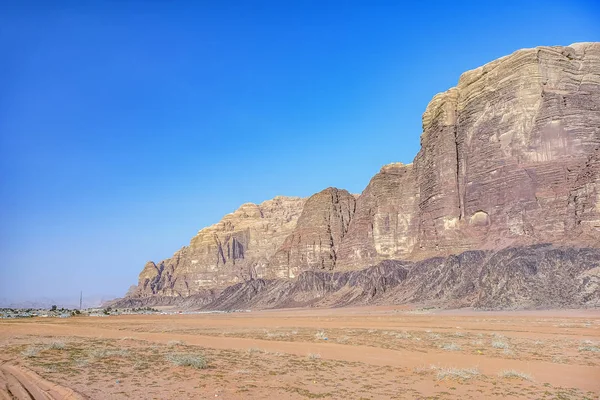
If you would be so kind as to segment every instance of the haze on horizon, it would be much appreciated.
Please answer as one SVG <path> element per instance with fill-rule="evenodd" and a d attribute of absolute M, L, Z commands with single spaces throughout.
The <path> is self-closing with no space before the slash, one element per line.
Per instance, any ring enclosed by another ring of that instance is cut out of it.
<path fill-rule="evenodd" d="M 80 289 L 89 294 L 123 295 L 147 260 L 161 260 L 185 245 L 200 228 L 214 223 L 246 201 L 258 203 L 278 195 L 308 196 L 332 185 L 359 194 L 382 165 L 397 161 L 410 163 L 420 147 L 421 115 L 432 96 L 455 85 L 461 73 L 522 48 L 600 40 L 600 4 L 592 1 L 467 2 L 458 7 L 454 3 L 342 2 L 184 2 L 8 2 L 0 4 L 0 48 L 4 56 L 0 76 L 0 257 L 0 299 L 15 301 L 42 298 L 78 298 Z"/>

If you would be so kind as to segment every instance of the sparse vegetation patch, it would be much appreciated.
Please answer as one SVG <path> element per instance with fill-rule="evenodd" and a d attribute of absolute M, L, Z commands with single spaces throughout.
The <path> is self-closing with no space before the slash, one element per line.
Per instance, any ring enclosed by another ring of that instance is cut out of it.
<path fill-rule="evenodd" d="M 510 379 L 518 379 L 531 381 L 532 380 L 531 376 L 523 372 L 518 371 L 514 370 L 510 369 L 512 370 L 505 370 L 500 372 L 499 375 L 500 377 Z"/>
<path fill-rule="evenodd" d="M 203 369 L 207 368 L 208 364 L 206 359 L 203 355 L 197 354 L 180 354 L 167 354 L 166 359 L 170 362 L 178 366 L 187 366 L 192 367 L 198 369 Z"/>
<path fill-rule="evenodd" d="M 461 349 L 462 348 L 458 345 L 454 343 L 452 343 L 442 344 L 441 348 L 448 351 L 460 351 Z"/>
<path fill-rule="evenodd" d="M 458 368 L 442 368 L 435 366 L 431 366 L 431 369 L 436 372 L 436 376 L 438 380 L 452 379 L 457 380 L 466 380 L 474 378 L 480 375 L 480 373 L 477 367 L 460 369 Z"/>

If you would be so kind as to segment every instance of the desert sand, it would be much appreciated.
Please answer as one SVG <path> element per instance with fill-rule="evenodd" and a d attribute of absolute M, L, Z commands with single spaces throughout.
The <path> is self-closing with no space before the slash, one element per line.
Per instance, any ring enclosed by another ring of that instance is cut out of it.
<path fill-rule="evenodd" d="M 470 399 L 511 398 L 534 399 L 598 399 L 600 394 L 600 310 L 580 310 L 489 312 L 467 310 L 445 311 L 388 306 L 332 309 L 281 310 L 218 314 L 125 315 L 105 317 L 39 318 L 0 321 L 0 399 L 20 398 L 51 399 L 215 399 L 296 399 L 319 398 L 355 399 Z"/>

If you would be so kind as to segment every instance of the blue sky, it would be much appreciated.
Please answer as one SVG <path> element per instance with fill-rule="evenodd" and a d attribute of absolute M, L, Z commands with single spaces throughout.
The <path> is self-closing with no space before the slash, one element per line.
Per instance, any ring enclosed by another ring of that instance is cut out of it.
<path fill-rule="evenodd" d="M 162 1 L 49 2 L 9 1 L 0 2 L 0 256 L 0 298 L 16 299 L 70 296 L 78 298 L 78 292 L 122 295 L 147 261 L 168 257 L 204 226 L 214 223 L 246 201 L 260 202 L 278 195 L 308 196 L 331 185 L 359 194 L 382 165 L 395 161 L 410 162 L 418 151 L 422 112 L 433 95 L 455 85 L 461 73 L 521 48 L 600 40 L 600 6 L 591 1 L 469 1 L 465 2 L 297 1 L 184 2 Z"/>

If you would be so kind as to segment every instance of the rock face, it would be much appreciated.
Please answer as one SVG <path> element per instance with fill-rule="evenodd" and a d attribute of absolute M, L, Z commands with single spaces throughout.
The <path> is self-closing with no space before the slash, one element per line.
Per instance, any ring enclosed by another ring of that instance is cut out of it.
<path fill-rule="evenodd" d="M 488 252 L 472 253 L 468 250 L 494 251 L 510 247 L 521 248 L 541 243 L 574 246 L 600 247 L 600 43 L 579 43 L 566 47 L 543 47 L 521 50 L 463 74 L 456 87 L 435 96 L 424 111 L 420 150 L 412 164 L 389 164 L 376 174 L 358 198 L 343 190 L 330 188 L 305 199 L 279 197 L 258 205 L 246 204 L 217 224 L 201 230 L 191 243 L 160 263 L 148 262 L 140 275 L 138 287 L 127 299 L 152 299 L 195 295 L 214 305 L 228 303 L 218 294 L 227 286 L 237 284 L 247 296 L 269 289 L 271 280 L 279 282 L 276 289 L 285 294 L 288 286 L 335 271 L 354 271 L 391 259 L 417 261 L 463 253 L 462 258 L 483 257 L 476 262 L 506 269 L 503 263 L 490 264 Z M 489 303 L 478 294 L 478 299 L 462 304 L 509 304 L 512 300 L 499 297 Z M 391 301 L 416 301 L 422 298 L 415 294 L 408 297 L 387 298 Z M 437 286 L 454 285 L 455 274 L 449 274 Z M 301 304 L 301 300 L 278 299 L 268 304 Z M 403 273 L 398 272 L 383 280 L 392 285 Z M 478 287 L 496 291 L 495 287 L 479 282 Z M 476 286 L 474 276 L 460 281 Z M 501 271 L 490 270 L 485 273 L 492 279 Z M 422 267 L 412 266 L 407 279 Z M 429 261 L 423 265 L 433 268 L 436 261 Z M 523 279 L 530 279 L 531 274 L 522 272 Z M 593 273 L 589 280 L 597 282 L 597 274 Z M 562 257 L 562 253 L 549 252 L 551 256 Z M 419 289 L 432 294 L 434 289 Z M 427 276 L 431 270 L 421 270 Z"/>
<path fill-rule="evenodd" d="M 231 286 L 209 304 L 204 305 L 203 309 L 210 310 L 304 307 L 336 307 L 352 305 L 397 304 L 409 303 L 441 307 L 473 307 L 489 309 L 555 308 L 576 307 L 596 307 L 600 305 L 600 249 L 584 248 L 580 249 L 555 247 L 551 245 L 536 245 L 524 247 L 508 248 L 496 252 L 480 250 L 470 251 L 454 256 L 432 258 L 417 262 L 388 260 L 363 270 L 338 272 L 304 271 L 296 280 L 255 280 Z"/>
<path fill-rule="evenodd" d="M 419 225 L 418 238 L 420 250 L 424 256 L 434 251 L 446 252 L 472 248 L 496 248 L 516 243 L 559 242 L 573 239 L 573 213 L 579 206 L 567 206 L 576 191 L 585 191 L 586 217 L 574 224 L 584 223 L 576 240 L 580 243 L 597 244 L 600 233 L 598 202 L 597 171 L 590 161 L 600 148 L 600 43 L 590 43 L 561 47 L 543 47 L 519 51 L 462 75 L 457 87 L 434 97 L 423 116 L 422 147 L 414 162 L 420 196 L 418 211 Z"/>
<path fill-rule="evenodd" d="M 333 188 L 328 188 L 310 197 L 306 202 L 302 213 L 295 228 L 269 262 L 269 269 L 273 277 L 280 278 L 294 278 L 301 272 L 305 270 L 317 269 L 332 270 L 336 267 L 337 251 L 346 234 L 355 211 L 356 202 L 355 197 L 346 191 Z"/>
<path fill-rule="evenodd" d="M 340 246 L 337 267 L 344 269 L 351 269 L 361 266 L 372 265 L 383 259 L 408 258 L 415 249 L 417 242 L 418 221 L 416 212 L 419 198 L 416 182 L 416 177 L 412 164 L 406 165 L 395 163 L 383 167 L 380 172 L 373 177 L 368 185 L 356 202 L 356 210 L 348 231 Z"/>
<path fill-rule="evenodd" d="M 345 269 L 355 269 L 389 258 L 421 259 L 473 249 L 492 249 L 545 242 L 600 246 L 600 170 L 598 166 L 600 150 L 600 43 L 581 43 L 566 47 L 543 47 L 521 50 L 462 75 L 457 86 L 434 97 L 424 113 L 421 148 L 412 165 L 389 165 L 373 178 L 358 200 L 355 216 L 339 251 L 338 266 Z"/>
<path fill-rule="evenodd" d="M 219 223 L 203 229 L 191 240 L 190 245 L 179 250 L 172 257 L 157 264 L 148 261 L 140 274 L 138 288 L 129 298 L 144 298 L 149 296 L 162 297 L 175 297 L 206 293 L 206 289 L 219 289 L 238 282 L 267 275 L 266 269 L 269 258 L 273 255 L 296 226 L 296 222 L 301 214 L 305 200 L 300 198 L 288 197 L 277 197 L 259 204 L 246 203 L 233 213 L 226 215 Z M 155 304 L 152 299 L 149 304 Z"/>

